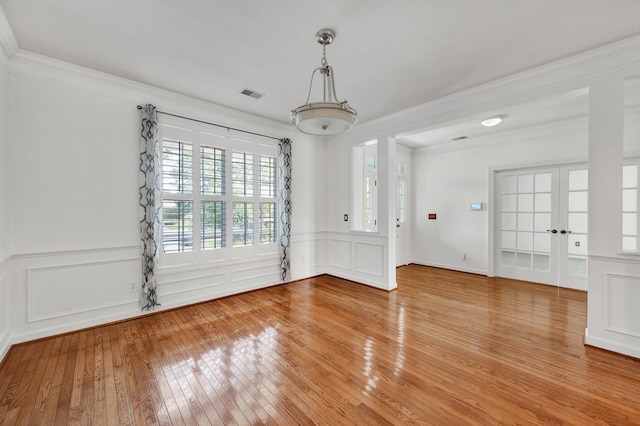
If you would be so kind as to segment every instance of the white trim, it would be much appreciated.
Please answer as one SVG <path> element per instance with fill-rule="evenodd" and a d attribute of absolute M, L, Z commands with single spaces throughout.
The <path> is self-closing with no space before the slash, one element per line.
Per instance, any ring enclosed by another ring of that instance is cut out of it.
<path fill-rule="evenodd" d="M 115 314 L 111 314 L 100 316 L 95 316 L 90 319 L 48 327 L 30 331 L 26 331 L 19 333 L 13 335 L 11 340 L 12 344 L 16 344 L 30 341 L 46 337 L 50 337 L 64 333 L 72 332 L 86 329 L 92 327 L 100 326 L 114 322 L 132 320 L 147 315 L 153 314 L 155 312 L 141 312 L 138 302 L 131 310 L 122 311 Z"/>
<path fill-rule="evenodd" d="M 380 267 L 380 272 L 373 272 L 369 270 L 359 268 L 357 260 L 357 255 L 353 263 L 354 263 L 353 268 L 355 272 L 361 273 L 377 277 L 384 278 L 384 260 L 385 244 L 373 244 L 368 242 L 354 241 L 352 249 L 353 248 L 357 254 L 360 246 L 368 246 L 378 248 L 381 250 L 382 259 L 381 260 L 382 264 Z"/>
<path fill-rule="evenodd" d="M 431 101 L 355 126 L 350 132 L 334 139 L 341 141 L 373 139 L 381 127 L 387 129 L 391 135 L 436 126 L 465 117 L 484 114 L 488 111 L 502 108 L 508 105 L 516 105 L 558 93 L 587 87 L 592 78 L 602 74 L 615 72 L 630 76 L 640 74 L 640 36 L 635 36 L 550 63 L 530 69 Z"/>
<path fill-rule="evenodd" d="M 247 264 L 254 264 L 258 261 L 267 261 L 272 260 L 278 263 L 280 262 L 279 253 L 275 252 L 271 252 L 267 253 L 259 254 L 253 257 L 245 257 L 225 258 L 201 262 L 199 263 L 191 263 L 169 266 L 163 266 L 158 269 L 158 278 L 166 277 L 177 274 L 182 274 L 186 272 L 194 272 L 198 271 L 209 270 L 212 268 L 230 267 Z"/>
<path fill-rule="evenodd" d="M 610 294 L 612 287 L 611 278 L 618 278 L 628 280 L 634 280 L 637 285 L 640 280 L 640 276 L 625 275 L 609 272 L 604 272 L 604 287 L 603 291 L 604 299 L 603 297 L 604 328 L 605 330 L 638 338 L 640 338 L 640 331 L 636 331 L 622 328 L 610 325 Z"/>
<path fill-rule="evenodd" d="M 337 231 L 329 230 L 327 231 L 323 231 L 326 235 L 326 239 L 336 239 L 346 241 L 364 241 L 370 239 L 378 239 L 386 241 L 388 237 L 387 235 L 379 232 L 348 231 Z"/>
<path fill-rule="evenodd" d="M 109 303 L 86 306 L 78 309 L 46 315 L 35 316 L 32 303 L 34 299 L 32 295 L 33 291 L 33 273 L 51 270 L 71 269 L 92 266 L 121 263 L 134 262 L 139 263 L 141 258 L 128 258 L 103 261 L 80 263 L 43 267 L 27 268 L 27 323 L 35 322 L 55 318 L 68 316 L 80 313 L 94 311 L 107 308 L 132 304 L 139 305 L 139 299 L 121 301 Z"/>
<path fill-rule="evenodd" d="M 525 143 L 536 140 L 568 134 L 573 134 L 581 132 L 588 133 L 588 117 L 583 117 L 549 123 L 527 127 L 522 127 L 515 129 L 472 138 L 457 142 L 429 146 L 415 149 L 412 154 L 416 157 L 420 157 L 438 153 L 441 153 L 508 143 L 510 144 Z"/>
<path fill-rule="evenodd" d="M 9 332 L 9 328 L 5 328 L 0 335 L 0 365 L 10 349 L 12 345 L 12 340 L 11 336 Z"/>
<path fill-rule="evenodd" d="M 170 296 L 179 294 L 202 290 L 210 289 L 222 286 L 228 285 L 229 281 L 227 278 L 229 274 L 228 272 L 219 272 L 195 277 L 182 278 L 160 283 L 158 285 L 158 292 L 161 297 Z M 218 284 L 208 284 L 200 286 L 191 287 L 187 289 L 183 289 L 171 291 L 163 291 L 165 286 L 166 287 L 170 286 L 174 284 L 187 283 L 203 279 L 213 279 L 216 277 L 221 277 L 222 281 Z"/>
<path fill-rule="evenodd" d="M 0 45 L 3 49 L 0 49 L 0 62 L 8 71 L 10 61 L 19 49 L 15 36 L 1 6 L 0 7 Z"/>
<path fill-rule="evenodd" d="M 187 306 L 193 304 L 202 303 L 251 291 L 264 289 L 283 284 L 287 284 L 287 282 L 278 281 L 255 284 L 248 284 L 248 285 L 231 288 L 227 288 L 222 291 L 209 293 L 204 296 L 200 295 L 192 296 L 186 296 L 182 298 L 175 298 L 172 300 L 166 300 L 162 301 L 162 306 L 156 309 L 155 312 L 162 311 L 174 308 Z M 173 294 L 175 295 L 180 294 L 191 293 L 189 291 L 179 292 Z M 276 276 L 280 277 L 279 272 Z M 216 286 L 212 288 L 218 288 Z"/>
<path fill-rule="evenodd" d="M 460 267 L 456 265 L 451 265 L 434 262 L 423 261 L 414 259 L 409 262 L 411 264 L 426 266 L 449 270 L 474 274 L 478 275 L 487 276 L 487 271 L 484 269 L 470 268 L 464 267 Z"/>
<path fill-rule="evenodd" d="M 90 254 L 98 254 L 114 252 L 125 251 L 141 250 L 141 246 L 135 245 L 137 246 L 131 246 L 109 247 L 85 249 L 65 250 L 42 252 L 31 252 L 14 254 L 11 258 L 15 260 L 57 256 L 72 256 Z"/>
<path fill-rule="evenodd" d="M 222 124 L 258 133 L 271 134 L 275 137 L 306 138 L 299 134 L 293 126 L 280 122 L 244 112 L 175 92 L 130 80 L 19 49 L 11 59 L 11 71 L 13 75 L 54 84 L 62 87 L 80 90 L 108 98 L 130 102 L 133 112 L 137 104 L 153 103 L 159 110 L 190 117 L 198 120 L 222 122 Z"/>
<path fill-rule="evenodd" d="M 597 337 L 590 335 L 587 327 L 585 330 L 585 344 L 591 346 L 619 353 L 637 358 L 640 358 L 640 351 L 637 347 L 624 344 L 599 337 Z"/>
<path fill-rule="evenodd" d="M 492 167 L 488 168 L 488 199 L 487 204 L 488 216 L 488 220 L 487 263 L 487 271 L 486 275 L 489 277 L 495 277 L 495 257 L 494 253 L 495 249 L 495 244 L 496 222 L 497 218 L 494 206 L 495 206 L 495 191 L 497 170 Z"/>
<path fill-rule="evenodd" d="M 616 253 L 600 252 L 590 251 L 587 258 L 591 261 L 612 262 L 622 263 L 627 264 L 640 264 L 640 253 Z"/>
<path fill-rule="evenodd" d="M 365 277 L 358 275 L 348 273 L 348 270 L 343 270 L 339 271 L 333 270 L 328 270 L 316 276 L 326 275 L 351 281 L 357 284 L 365 285 L 371 287 L 375 288 L 389 292 L 397 289 L 397 286 L 390 289 L 385 287 L 385 283 L 369 280 Z"/>

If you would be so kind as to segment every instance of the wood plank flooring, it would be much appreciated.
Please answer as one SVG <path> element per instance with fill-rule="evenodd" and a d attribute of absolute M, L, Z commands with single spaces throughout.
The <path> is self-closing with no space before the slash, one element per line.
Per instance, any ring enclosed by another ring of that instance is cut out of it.
<path fill-rule="evenodd" d="M 0 367 L 0 423 L 46 425 L 247 424 L 327 424 L 332 425 L 381 424 L 489 425 L 500 424 L 640 424 L 640 360 L 582 345 L 586 319 L 586 294 L 576 291 L 411 265 L 398 269 L 398 290 L 390 293 L 332 277 L 323 276 L 109 325 L 13 346 Z"/>

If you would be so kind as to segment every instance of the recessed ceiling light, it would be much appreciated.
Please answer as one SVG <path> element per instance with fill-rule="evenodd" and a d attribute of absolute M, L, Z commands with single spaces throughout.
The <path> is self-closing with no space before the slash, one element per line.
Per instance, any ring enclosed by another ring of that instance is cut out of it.
<path fill-rule="evenodd" d="M 486 127 L 492 127 L 497 125 L 501 123 L 503 118 L 503 116 L 501 115 L 497 115 L 490 118 L 484 119 L 480 124 Z"/>

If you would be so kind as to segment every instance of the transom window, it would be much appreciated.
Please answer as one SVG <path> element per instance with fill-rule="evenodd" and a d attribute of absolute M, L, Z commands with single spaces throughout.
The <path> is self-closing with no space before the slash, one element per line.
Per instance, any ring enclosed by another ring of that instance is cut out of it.
<path fill-rule="evenodd" d="M 245 140 L 232 139 L 219 135 L 168 126 L 160 126 L 161 149 L 162 213 L 161 266 L 195 263 L 202 261 L 256 254 L 260 252 L 277 250 L 277 197 L 278 192 L 276 147 Z"/>

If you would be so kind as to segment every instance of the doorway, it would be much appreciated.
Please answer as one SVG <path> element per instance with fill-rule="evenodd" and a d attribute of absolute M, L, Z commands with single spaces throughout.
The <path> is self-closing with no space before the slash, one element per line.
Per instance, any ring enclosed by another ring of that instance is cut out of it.
<path fill-rule="evenodd" d="M 587 164 L 574 164 L 501 171 L 495 174 L 495 200 L 494 271 L 499 276 L 583 290 L 587 290 L 587 279 L 588 175 Z"/>

